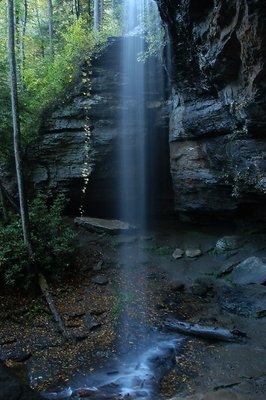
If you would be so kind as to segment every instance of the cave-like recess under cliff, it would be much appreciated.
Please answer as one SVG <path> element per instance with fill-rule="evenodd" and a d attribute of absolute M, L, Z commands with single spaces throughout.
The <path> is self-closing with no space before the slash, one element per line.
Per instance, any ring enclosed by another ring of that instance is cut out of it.
<path fill-rule="evenodd" d="M 70 199 L 68 212 L 77 214 L 81 208 L 84 213 L 91 216 L 110 218 L 119 217 L 119 186 L 123 172 L 121 161 L 121 107 L 137 107 L 137 98 L 127 98 L 127 104 L 122 104 L 121 97 L 123 82 L 130 78 L 123 76 L 121 61 L 121 54 L 124 42 L 135 39 L 130 37 L 115 37 L 110 38 L 105 49 L 93 60 L 90 82 L 92 89 L 87 97 L 88 85 L 82 78 L 84 74 L 89 75 L 91 67 L 84 64 L 81 68 L 79 81 L 65 103 L 58 106 L 44 116 L 40 135 L 28 148 L 28 164 L 31 170 L 29 178 L 36 189 L 54 194 L 63 191 Z M 163 65 L 159 64 L 153 56 L 144 63 L 144 80 L 145 84 L 143 101 L 145 120 L 143 124 L 145 139 L 145 168 L 148 188 L 147 193 L 148 212 L 150 221 L 155 215 L 170 216 L 173 212 L 173 193 L 171 184 L 168 140 L 169 130 L 169 113 L 170 107 L 167 77 Z M 134 136 L 125 131 L 127 138 L 122 145 L 130 147 L 132 152 L 138 151 Z M 137 175 L 145 172 L 137 171 L 143 163 L 135 163 L 133 167 Z M 137 196 L 138 187 L 133 187 L 129 190 Z"/>
<path fill-rule="evenodd" d="M 170 216 L 173 209 L 181 215 L 191 218 L 200 215 L 229 217 L 241 211 L 262 219 L 266 217 L 264 204 L 266 191 L 266 147 L 265 136 L 266 118 L 265 91 L 266 11 L 262 0 L 157 0 L 163 23 L 168 33 L 171 46 L 172 69 L 165 72 L 170 84 L 163 99 L 156 92 L 147 94 L 146 103 L 148 119 L 153 127 L 149 131 L 149 177 L 151 185 L 150 200 L 152 213 L 159 212 Z M 41 135 L 29 148 L 28 159 L 31 169 L 30 180 L 36 188 L 54 193 L 60 191 L 70 194 L 74 208 L 78 208 L 81 196 L 83 167 L 87 161 L 88 188 L 84 199 L 87 213 L 100 216 L 115 216 L 116 195 L 114 190 L 119 174 L 119 164 L 115 156 L 119 131 L 117 122 L 119 90 L 121 86 L 118 54 L 122 39 L 111 38 L 105 51 L 93 64 L 92 85 L 93 89 L 90 98 L 82 95 L 87 89 L 82 83 L 78 83 L 67 102 L 45 116 Z M 84 123 L 90 126 L 91 138 L 84 138 Z M 156 79 L 156 70 L 149 79 Z M 170 168 L 169 161 L 168 138 L 170 145 Z M 147 62 L 146 73 L 149 76 L 149 66 Z M 87 70 L 85 64 L 79 74 Z M 174 193 L 174 206 L 171 201 Z"/>

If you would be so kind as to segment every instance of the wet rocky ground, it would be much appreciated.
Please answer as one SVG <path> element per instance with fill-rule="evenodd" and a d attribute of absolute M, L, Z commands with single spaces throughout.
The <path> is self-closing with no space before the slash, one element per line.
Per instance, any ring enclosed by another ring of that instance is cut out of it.
<path fill-rule="evenodd" d="M 61 337 L 41 296 L 25 297 L 14 291 L 0 294 L 1 313 L 0 342 L 0 356 L 7 366 L 24 381 L 50 398 L 127 399 L 153 399 L 234 400 L 261 400 L 266 398 L 266 286 L 266 235 L 255 227 L 247 226 L 236 229 L 230 226 L 208 226 L 197 228 L 178 223 L 165 222 L 143 234 L 133 230 L 124 235 L 88 231 L 82 228 L 76 228 L 78 233 L 78 251 L 74 274 L 66 281 L 50 286 L 57 306 L 64 320 L 70 340 L 66 341 Z M 165 322 L 169 317 L 173 320 L 184 321 L 204 326 L 221 327 L 246 333 L 247 337 L 231 342 L 213 341 L 193 336 L 184 336 L 166 329 Z"/>

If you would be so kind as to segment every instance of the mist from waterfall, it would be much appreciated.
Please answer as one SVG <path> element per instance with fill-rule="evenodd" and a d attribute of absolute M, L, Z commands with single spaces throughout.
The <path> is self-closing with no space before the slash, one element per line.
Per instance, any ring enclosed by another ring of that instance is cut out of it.
<path fill-rule="evenodd" d="M 123 14 L 123 35 L 121 49 L 121 71 L 122 89 L 120 95 L 120 137 L 118 158 L 120 162 L 119 203 L 119 210 L 118 214 L 120 219 L 131 223 L 138 230 L 132 234 L 137 236 L 137 243 L 132 252 L 127 245 L 127 241 L 120 247 L 121 283 L 120 289 L 124 298 L 135 298 L 130 306 L 125 305 L 121 311 L 118 344 L 118 351 L 123 354 L 130 352 L 130 340 L 124 340 L 135 336 L 133 340 L 145 349 L 148 344 L 149 328 L 147 322 L 149 318 L 148 313 L 148 283 L 146 275 L 147 254 L 145 250 L 145 236 L 147 232 L 148 218 L 152 205 L 154 190 L 153 185 L 155 181 L 153 174 L 154 159 L 150 152 L 153 152 L 152 135 L 156 133 L 155 122 L 151 117 L 155 113 L 150 111 L 154 101 L 154 93 L 159 94 L 158 104 L 163 96 L 163 75 L 158 74 L 159 59 L 154 56 L 149 57 L 148 46 L 148 39 L 154 37 L 149 29 L 161 31 L 161 25 L 160 18 L 156 3 L 152 0 L 125 0 Z M 122 241 L 125 234 L 121 233 Z M 159 77 L 156 82 L 154 76 Z M 161 63 L 159 69 L 162 70 Z"/>
<path fill-rule="evenodd" d="M 121 165 L 121 175 L 119 191 L 119 217 L 123 220 L 130 222 L 144 232 L 147 225 L 147 217 L 149 210 L 149 201 L 151 197 L 148 193 L 154 189 L 148 184 L 149 179 L 148 172 L 149 159 L 148 148 L 148 131 L 154 123 L 154 121 L 149 121 L 146 104 L 149 99 L 149 94 L 154 90 L 151 86 L 154 65 L 149 65 L 149 69 L 148 74 L 145 62 L 145 55 L 147 48 L 147 38 L 156 37 L 157 33 L 160 41 L 161 22 L 157 6 L 154 0 L 125 0 L 123 14 L 123 33 L 124 39 L 122 43 L 121 57 L 122 83 L 121 103 L 120 150 L 119 154 Z M 163 76 L 156 84 L 156 90 L 162 93 Z M 148 31 L 152 29 L 152 33 Z"/>

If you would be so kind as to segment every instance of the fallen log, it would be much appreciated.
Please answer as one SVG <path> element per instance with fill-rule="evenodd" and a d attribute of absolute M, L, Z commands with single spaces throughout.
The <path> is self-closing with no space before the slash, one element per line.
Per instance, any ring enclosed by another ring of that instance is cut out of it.
<path fill-rule="evenodd" d="M 69 340 L 69 336 L 68 335 L 63 321 L 59 313 L 58 312 L 52 297 L 49 290 L 48 284 L 45 278 L 42 274 L 39 274 L 39 285 L 48 305 L 55 321 L 62 336 L 67 340 Z"/>
<path fill-rule="evenodd" d="M 238 330 L 230 330 L 223 328 L 207 326 L 203 326 L 198 324 L 193 324 L 176 320 L 167 320 L 165 323 L 165 327 L 169 330 L 180 333 L 184 335 L 188 335 L 210 340 L 226 341 L 231 342 L 236 341 L 247 336 L 245 333 Z"/>

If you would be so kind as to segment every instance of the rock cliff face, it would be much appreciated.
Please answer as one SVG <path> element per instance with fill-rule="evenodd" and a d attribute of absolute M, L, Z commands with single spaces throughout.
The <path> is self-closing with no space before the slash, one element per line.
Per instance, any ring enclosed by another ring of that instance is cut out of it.
<path fill-rule="evenodd" d="M 80 77 L 77 84 L 68 101 L 51 111 L 44 118 L 40 135 L 28 149 L 27 162 L 29 166 L 29 179 L 31 183 L 37 190 L 48 191 L 52 193 L 63 192 L 71 199 L 71 211 L 77 212 L 81 205 L 87 214 L 104 217 L 115 217 L 117 213 L 119 179 L 122 172 L 118 154 L 119 138 L 121 131 L 121 107 L 134 107 L 137 99 L 128 99 L 128 104 L 121 105 L 120 97 L 122 92 L 121 65 L 120 57 L 123 40 L 130 40 L 130 38 L 111 38 L 106 48 L 99 57 L 92 62 L 92 66 L 84 65 L 81 70 Z M 164 72 L 162 66 L 154 68 L 154 60 L 150 59 L 145 65 L 145 73 L 148 82 L 145 95 L 145 111 L 147 127 L 146 131 L 147 139 L 147 161 L 148 179 L 150 183 L 150 202 L 156 207 L 163 208 L 167 207 L 168 199 L 172 194 L 169 166 L 168 131 L 169 111 L 159 84 L 159 77 Z M 134 146 L 134 139 L 129 136 L 127 145 Z M 84 194 L 84 184 L 86 180 L 86 191 Z"/>
<path fill-rule="evenodd" d="M 175 209 L 183 213 L 206 212 L 218 215 L 230 213 L 251 206 L 262 214 L 266 196 L 266 144 L 265 140 L 266 122 L 266 99 L 265 95 L 266 79 L 265 55 L 266 51 L 266 12 L 264 0 L 157 0 L 162 18 L 167 26 L 172 46 L 173 73 L 173 104 L 170 125 L 171 170 L 175 195 Z"/>
<path fill-rule="evenodd" d="M 266 11 L 262 0 L 157 0 L 160 12 L 168 31 L 171 44 L 172 104 L 170 120 L 170 155 L 172 180 L 175 197 L 175 208 L 182 216 L 201 214 L 228 216 L 240 210 L 266 217 L 264 207 L 266 192 L 266 144 L 265 140 L 266 118 L 266 73 L 265 64 L 266 42 Z M 88 85 L 83 78 L 89 71 L 85 64 L 82 69 L 79 83 L 67 102 L 56 109 L 44 120 L 41 135 L 29 149 L 28 160 L 31 170 L 30 179 L 36 188 L 69 193 L 77 209 L 83 197 L 83 204 L 90 215 L 107 216 L 106 210 L 115 217 L 117 190 L 121 168 L 117 154 L 120 133 L 119 120 L 121 113 L 119 99 L 121 91 L 121 67 L 119 57 L 122 39 L 110 39 L 107 50 L 93 63 L 91 80 L 92 90 L 91 95 L 87 97 Z M 145 105 L 149 130 L 147 141 L 150 187 L 158 187 L 150 196 L 150 204 L 155 199 L 169 197 L 169 182 L 167 156 L 168 117 L 165 105 L 158 90 L 151 92 L 147 89 Z M 146 76 L 156 82 L 161 71 L 152 71 L 152 60 L 147 63 Z M 82 194 L 84 178 L 88 181 L 86 195 Z M 133 140 L 127 143 L 134 146 Z M 100 208 L 101 215 L 95 211 Z M 134 107 L 134 100 L 129 103 Z"/>

